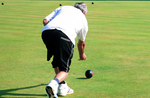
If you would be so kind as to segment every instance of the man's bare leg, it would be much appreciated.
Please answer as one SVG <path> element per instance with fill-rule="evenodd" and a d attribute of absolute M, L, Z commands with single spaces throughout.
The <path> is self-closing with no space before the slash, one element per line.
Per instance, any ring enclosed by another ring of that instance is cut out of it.
<path fill-rule="evenodd" d="M 59 81 L 59 83 L 63 81 L 67 78 L 68 74 L 68 72 L 60 71 L 59 72 L 59 67 L 55 67 L 57 68 L 54 68 L 56 74 L 55 79 L 56 77 Z"/>

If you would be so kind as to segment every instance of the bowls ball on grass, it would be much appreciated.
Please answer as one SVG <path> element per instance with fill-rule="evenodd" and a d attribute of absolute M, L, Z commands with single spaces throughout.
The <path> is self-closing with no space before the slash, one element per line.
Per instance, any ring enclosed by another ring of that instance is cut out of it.
<path fill-rule="evenodd" d="M 94 75 L 93 74 L 92 70 L 88 70 L 85 72 L 85 76 L 88 78 L 90 78 Z"/>

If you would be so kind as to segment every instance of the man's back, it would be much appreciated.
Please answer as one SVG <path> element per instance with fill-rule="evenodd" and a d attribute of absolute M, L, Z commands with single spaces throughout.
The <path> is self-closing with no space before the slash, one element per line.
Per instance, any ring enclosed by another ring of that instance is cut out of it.
<path fill-rule="evenodd" d="M 70 6 L 63 6 L 59 8 L 58 7 L 55 11 L 54 10 L 55 14 L 53 18 L 45 27 L 46 28 L 52 29 L 56 29 L 60 30 L 66 34 L 71 40 L 75 45 L 75 39 L 77 35 L 77 34 L 81 32 L 81 33 L 85 32 L 86 34 L 88 30 L 87 21 L 84 14 L 81 12 L 82 11 L 74 7 Z"/>

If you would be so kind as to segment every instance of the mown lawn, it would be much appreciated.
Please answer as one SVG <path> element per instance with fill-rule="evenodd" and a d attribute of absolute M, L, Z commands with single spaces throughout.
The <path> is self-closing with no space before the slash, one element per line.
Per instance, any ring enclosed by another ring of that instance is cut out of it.
<path fill-rule="evenodd" d="M 74 94 L 68 95 L 64 98 L 134 98 L 146 98 L 150 97 L 150 85 L 149 87 L 150 79 L 150 27 L 150 12 L 150 2 L 144 1 L 94 1 L 93 5 L 90 3 L 93 1 L 85 1 L 88 7 L 88 12 L 86 16 L 89 24 L 89 31 L 85 41 L 86 45 L 85 52 L 87 56 L 87 60 L 83 61 L 78 61 L 78 55 L 77 46 L 75 46 L 70 73 L 66 80 L 69 86 L 74 90 Z M 54 76 L 54 72 L 51 66 L 51 62 L 46 62 L 46 49 L 42 41 L 41 36 L 41 31 L 43 27 L 42 22 L 43 18 L 53 11 L 55 8 L 59 7 L 59 4 L 66 5 L 71 5 L 73 6 L 76 1 L 48 1 L 22 0 L 6 0 L 5 1 L 0 0 L 5 5 L 0 5 L 0 74 L 0 98 L 17 97 L 29 97 L 46 98 L 45 87 L 48 83 Z M 87 69 L 91 69 L 95 73 L 91 79 L 86 79 L 84 74 Z"/>

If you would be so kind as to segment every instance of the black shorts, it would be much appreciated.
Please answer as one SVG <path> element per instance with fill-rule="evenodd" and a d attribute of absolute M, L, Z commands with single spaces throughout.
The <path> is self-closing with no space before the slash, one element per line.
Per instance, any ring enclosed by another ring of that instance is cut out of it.
<path fill-rule="evenodd" d="M 53 55 L 53 60 L 52 62 L 53 68 L 59 67 L 59 70 L 62 71 L 69 72 L 71 61 L 71 60 L 73 56 L 73 51 L 74 45 L 71 41 L 62 31 L 55 29 L 51 30 L 47 30 L 42 32 L 42 37 L 43 41 L 46 46 L 47 50 L 47 60 L 48 62 Z"/>

